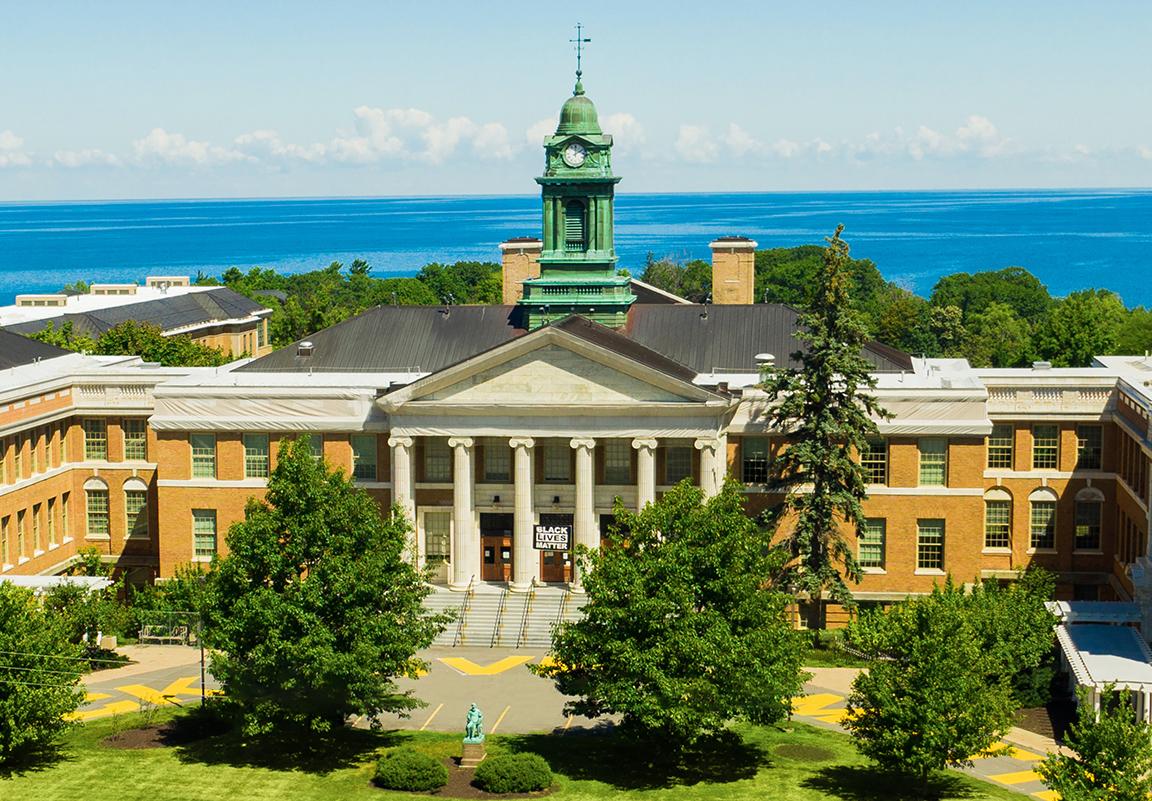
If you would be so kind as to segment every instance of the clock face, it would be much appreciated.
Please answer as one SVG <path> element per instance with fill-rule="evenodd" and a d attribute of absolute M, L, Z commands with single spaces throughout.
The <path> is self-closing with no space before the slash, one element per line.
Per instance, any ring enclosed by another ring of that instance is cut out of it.
<path fill-rule="evenodd" d="M 570 167 L 575 168 L 581 166 L 584 162 L 587 156 L 587 151 L 581 144 L 573 142 L 567 145 L 564 150 L 562 156 L 564 163 Z"/>

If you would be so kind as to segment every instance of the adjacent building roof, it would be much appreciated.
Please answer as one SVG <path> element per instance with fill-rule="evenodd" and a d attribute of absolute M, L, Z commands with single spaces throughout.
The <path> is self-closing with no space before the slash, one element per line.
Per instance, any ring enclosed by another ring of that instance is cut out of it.
<path fill-rule="evenodd" d="M 34 363 L 41 360 L 54 358 L 72 353 L 67 350 L 0 329 L 0 369 L 7 369 Z"/>
<path fill-rule="evenodd" d="M 1089 624 L 1060 625 L 1056 629 L 1058 643 L 1078 684 L 1098 688 L 1111 684 L 1117 689 L 1152 690 L 1152 653 L 1137 629 L 1129 626 Z"/>
<path fill-rule="evenodd" d="M 379 306 L 307 338 L 313 345 L 310 355 L 299 355 L 296 343 L 243 366 L 239 371 L 410 372 L 428 373 L 441 370 L 525 333 L 518 306 L 489 305 L 485 306 Z M 630 342 L 695 373 L 758 371 L 758 354 L 773 353 L 776 365 L 793 365 L 790 355 L 804 345 L 795 335 L 799 312 L 780 304 L 733 305 L 635 304 L 629 311 L 627 325 L 616 332 L 585 320 L 580 324 L 602 329 L 609 347 L 620 350 Z M 862 353 L 878 372 L 911 371 L 912 361 L 905 353 L 871 342 Z"/>
<path fill-rule="evenodd" d="M 37 308 L 19 311 L 37 312 L 34 319 L 7 324 L 5 328 L 16 333 L 29 334 L 43 330 L 51 320 L 58 327 L 71 321 L 74 332 L 95 338 L 119 323 L 131 320 L 158 325 L 165 333 L 178 333 L 228 321 L 248 318 L 266 311 L 264 306 L 226 287 L 205 287 L 195 291 L 177 292 L 169 290 L 170 294 L 134 303 L 123 303 L 82 311 Z M 63 312 L 59 314 L 45 314 L 50 311 Z"/>

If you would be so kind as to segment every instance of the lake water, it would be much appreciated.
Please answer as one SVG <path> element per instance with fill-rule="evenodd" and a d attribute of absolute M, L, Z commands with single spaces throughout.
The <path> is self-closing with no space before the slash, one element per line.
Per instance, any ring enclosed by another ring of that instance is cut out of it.
<path fill-rule="evenodd" d="M 738 234 L 754 237 L 763 248 L 818 243 L 842 221 L 854 256 L 872 258 L 886 277 L 926 296 L 940 275 L 1020 265 L 1034 272 L 1057 296 L 1084 287 L 1106 287 L 1119 293 L 1129 305 L 1152 305 L 1152 191 L 1126 190 L 1015 191 L 859 192 L 620 195 L 617 200 L 616 246 L 621 265 L 640 273 L 647 253 L 681 259 L 709 258 L 708 242 L 719 235 Z M 499 260 L 498 243 L 513 236 L 540 234 L 538 196 L 482 197 L 92 202 L 23 204 L 0 203 L 0 304 L 12 303 L 15 293 L 52 291 L 78 279 L 105 282 L 142 280 L 147 274 L 218 274 L 229 266 L 261 266 L 289 272 L 316 269 L 334 261 L 368 260 L 376 276 L 411 274 L 430 261 Z"/>

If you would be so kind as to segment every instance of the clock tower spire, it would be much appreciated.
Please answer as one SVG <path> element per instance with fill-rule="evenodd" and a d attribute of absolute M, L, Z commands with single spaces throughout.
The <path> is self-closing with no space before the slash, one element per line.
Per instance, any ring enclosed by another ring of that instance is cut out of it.
<path fill-rule="evenodd" d="M 543 249 L 539 258 L 540 277 L 523 281 L 524 293 L 519 302 L 525 309 L 530 330 L 574 312 L 614 328 L 625 324 L 629 306 L 635 301 L 628 276 L 617 276 L 614 246 L 614 189 L 620 178 L 613 175 L 610 164 L 612 137 L 601 130 L 596 109 L 582 85 L 582 47 L 591 40 L 583 36 L 582 26 L 577 25 L 577 80 L 571 97 L 563 104 L 556 132 L 545 139 L 545 173 L 535 181 L 541 186 L 543 213 Z"/>

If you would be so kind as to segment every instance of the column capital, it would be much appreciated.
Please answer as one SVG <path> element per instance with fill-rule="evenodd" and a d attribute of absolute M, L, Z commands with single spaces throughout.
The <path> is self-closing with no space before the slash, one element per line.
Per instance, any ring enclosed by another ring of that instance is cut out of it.
<path fill-rule="evenodd" d="M 400 447 L 411 448 L 414 442 L 412 437 L 404 436 L 391 436 L 388 440 L 389 447 Z"/>
<path fill-rule="evenodd" d="M 531 449 L 534 447 L 535 442 L 532 437 L 513 437 L 509 439 L 509 447 L 514 449 L 522 447 L 524 448 Z"/>
<path fill-rule="evenodd" d="M 572 438 L 570 441 L 570 447 L 577 450 L 582 449 L 593 450 L 596 446 L 596 440 L 593 438 Z"/>
<path fill-rule="evenodd" d="M 709 449 L 714 450 L 719 447 L 719 440 L 716 438 L 699 438 L 695 440 L 694 445 L 697 450 Z"/>
<path fill-rule="evenodd" d="M 469 449 L 474 446 L 474 439 L 470 437 L 450 437 L 447 442 L 448 446 L 454 449 L 458 448 Z"/>
<path fill-rule="evenodd" d="M 655 450 L 658 446 L 658 440 L 655 438 L 637 438 L 632 440 L 632 447 L 637 450 Z"/>

